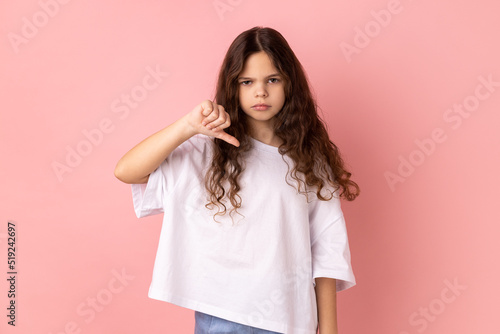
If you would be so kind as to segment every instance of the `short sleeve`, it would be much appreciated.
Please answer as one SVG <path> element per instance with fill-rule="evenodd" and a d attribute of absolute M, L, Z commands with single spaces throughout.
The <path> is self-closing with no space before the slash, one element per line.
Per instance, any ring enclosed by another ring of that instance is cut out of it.
<path fill-rule="evenodd" d="M 206 140 L 198 135 L 191 138 L 180 145 L 151 173 L 147 183 L 141 184 L 131 184 L 134 209 L 138 218 L 159 214 L 164 212 L 165 197 L 175 188 L 178 182 L 184 178 L 188 177 L 195 167 L 193 161 L 200 161 L 201 157 L 205 151 Z"/>
<path fill-rule="evenodd" d="M 316 199 L 311 203 L 310 212 L 311 243 L 313 284 L 316 284 L 314 279 L 318 277 L 326 277 L 336 279 L 336 284 L 337 292 L 353 287 L 356 283 L 351 264 L 351 257 L 345 221 L 340 205 L 340 200 L 336 194 L 330 201 L 323 201 Z"/>
<path fill-rule="evenodd" d="M 147 183 L 143 184 L 131 184 L 134 209 L 137 217 L 140 218 L 152 215 L 159 214 L 164 212 L 163 201 L 166 188 L 165 181 L 165 176 L 163 171 L 166 159 L 158 168 L 151 173 Z"/>

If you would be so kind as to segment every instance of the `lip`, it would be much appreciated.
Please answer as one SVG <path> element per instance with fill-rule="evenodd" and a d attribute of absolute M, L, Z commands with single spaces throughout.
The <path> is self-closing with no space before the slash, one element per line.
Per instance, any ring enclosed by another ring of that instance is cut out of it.
<path fill-rule="evenodd" d="M 252 109 L 258 110 L 260 111 L 269 109 L 270 107 L 269 105 L 265 104 L 257 104 L 251 107 L 254 108 Z"/>

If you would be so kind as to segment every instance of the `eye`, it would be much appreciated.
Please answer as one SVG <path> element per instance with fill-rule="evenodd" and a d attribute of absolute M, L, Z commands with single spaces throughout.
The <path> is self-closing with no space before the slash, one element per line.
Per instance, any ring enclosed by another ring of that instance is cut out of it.
<path fill-rule="evenodd" d="M 277 78 L 271 78 L 268 80 L 272 83 L 278 83 L 280 80 Z"/>
<path fill-rule="evenodd" d="M 247 85 L 252 82 L 249 80 L 244 80 L 246 81 L 242 81 L 239 83 L 243 85 Z"/>

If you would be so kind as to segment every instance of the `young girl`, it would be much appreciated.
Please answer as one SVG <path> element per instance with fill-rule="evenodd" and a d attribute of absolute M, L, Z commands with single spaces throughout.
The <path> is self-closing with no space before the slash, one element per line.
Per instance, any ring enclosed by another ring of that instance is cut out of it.
<path fill-rule="evenodd" d="M 340 199 L 354 200 L 359 195 L 359 186 L 352 181 L 336 146 L 329 138 L 324 123 L 319 117 L 302 66 L 281 34 L 270 28 L 255 27 L 240 34 L 229 47 L 220 71 L 215 99 L 204 101 L 176 122 L 145 139 L 123 156 L 116 166 L 115 175 L 121 181 L 132 184 L 133 202 L 137 217 L 165 213 L 148 297 L 195 310 L 195 333 L 263 333 L 316 334 L 319 327 L 320 334 L 337 333 L 336 293 L 356 285 L 350 262 L 350 253 L 344 218 L 340 206 Z"/>

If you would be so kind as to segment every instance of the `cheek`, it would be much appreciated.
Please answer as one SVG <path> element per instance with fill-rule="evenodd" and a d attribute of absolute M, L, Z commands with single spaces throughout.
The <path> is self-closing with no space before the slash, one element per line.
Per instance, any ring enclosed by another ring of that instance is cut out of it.
<path fill-rule="evenodd" d="M 238 101 L 240 107 L 244 107 L 245 105 L 244 97 L 241 95 L 240 94 Z"/>
<path fill-rule="evenodd" d="M 283 89 L 281 87 L 278 91 L 277 89 L 276 95 L 281 102 L 284 103 L 286 98 L 285 97 L 285 93 Z"/>
<path fill-rule="evenodd" d="M 246 103 L 247 98 L 247 94 L 243 91 L 240 90 L 239 97 L 239 102 L 241 106 L 244 106 Z"/>

